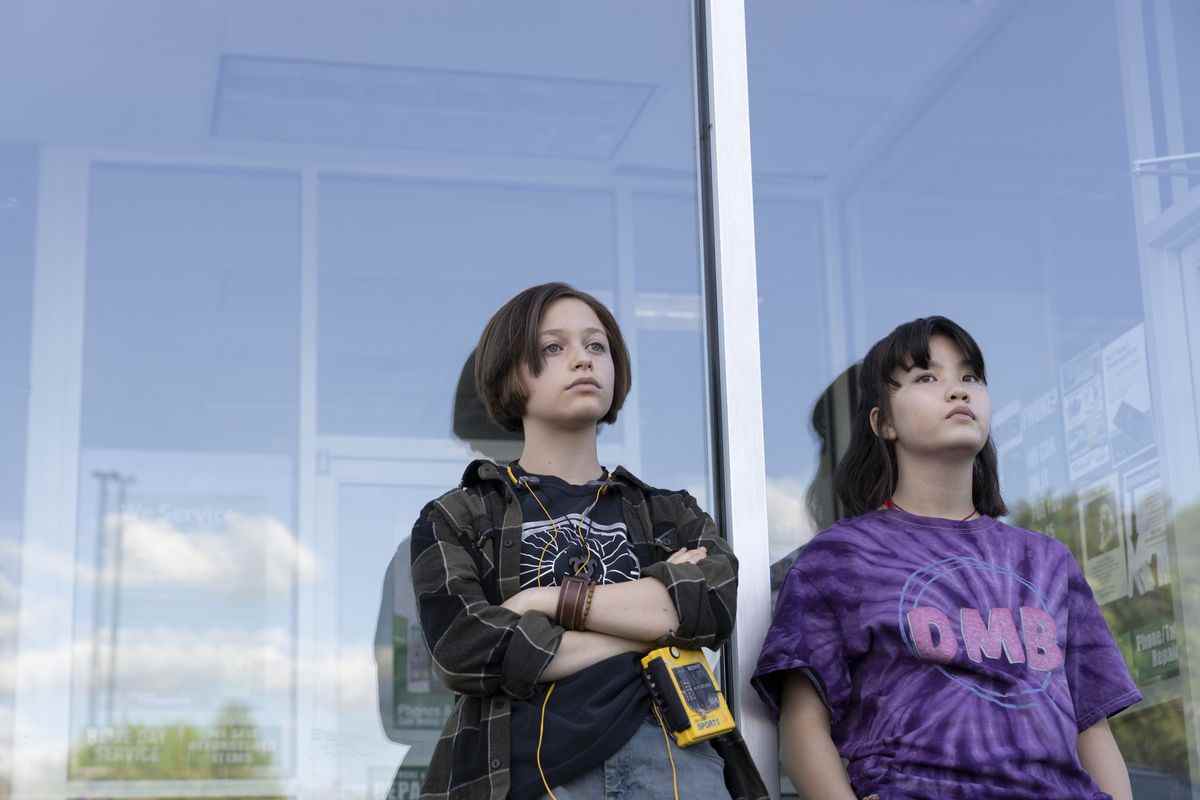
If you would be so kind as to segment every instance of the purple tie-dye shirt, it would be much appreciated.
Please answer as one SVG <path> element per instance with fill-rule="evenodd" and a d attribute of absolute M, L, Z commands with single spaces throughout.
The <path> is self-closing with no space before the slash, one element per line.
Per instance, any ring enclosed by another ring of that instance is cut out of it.
<path fill-rule="evenodd" d="M 833 737 L 859 797 L 877 792 L 883 800 L 918 798 L 1106 799 L 1080 765 L 1076 745 L 1078 732 L 1142 699 L 1086 582 L 1069 550 L 1049 537 L 984 517 L 968 522 L 926 518 L 891 509 L 840 522 L 814 538 L 801 553 L 783 585 L 752 684 L 777 715 L 783 675 L 790 670 L 806 671 L 829 707 Z"/>

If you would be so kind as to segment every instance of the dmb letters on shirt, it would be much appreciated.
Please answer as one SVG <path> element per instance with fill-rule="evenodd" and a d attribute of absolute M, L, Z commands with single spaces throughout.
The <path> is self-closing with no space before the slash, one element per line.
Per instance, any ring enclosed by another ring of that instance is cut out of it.
<path fill-rule="evenodd" d="M 987 517 L 967 522 L 933 519 L 888 509 L 840 522 L 806 545 L 784 581 L 753 683 L 765 701 L 778 713 L 783 673 L 799 669 L 811 679 L 829 708 L 832 733 L 857 794 L 879 793 L 882 798 L 1104 798 L 1077 760 L 1077 733 L 1141 699 L 1083 575 L 1067 547 L 1042 534 L 1019 529 Z"/>

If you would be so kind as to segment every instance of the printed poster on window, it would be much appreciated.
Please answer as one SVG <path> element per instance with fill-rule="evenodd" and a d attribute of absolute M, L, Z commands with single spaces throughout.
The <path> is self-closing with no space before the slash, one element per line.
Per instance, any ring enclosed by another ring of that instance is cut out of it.
<path fill-rule="evenodd" d="M 1148 368 L 1147 363 L 1144 325 L 1139 324 L 1116 339 L 1103 349 L 1104 390 L 1108 435 L 1114 461 L 1121 462 L 1153 445 L 1154 441 Z"/>
<path fill-rule="evenodd" d="M 1128 577 L 1118 475 L 1114 472 L 1103 479 L 1086 487 L 1078 497 L 1078 509 L 1084 554 L 1084 572 L 1093 590 L 1097 603 L 1105 605 L 1128 595 Z"/>
<path fill-rule="evenodd" d="M 1030 498 L 1043 498 L 1060 489 L 1065 480 L 1067 470 L 1062 431 L 1059 423 L 1061 412 L 1058 389 L 1051 388 L 1023 406 L 1021 412 L 1022 437 L 1020 450 L 1023 454 L 1023 462 L 1026 479 L 1026 496 Z"/>
<path fill-rule="evenodd" d="M 1011 430 L 1006 433 L 1003 446 L 997 443 L 1001 461 L 1001 478 L 1006 496 L 1017 501 L 1012 508 L 1014 522 L 1019 526 L 1042 532 L 1066 545 L 1080 566 L 1085 562 L 1079 537 L 1079 520 L 1075 495 L 1067 491 L 1067 465 L 1061 421 L 1062 417 L 1059 390 L 1052 387 L 1019 406 L 1020 436 Z"/>
<path fill-rule="evenodd" d="M 1013 401 L 995 411 L 992 418 L 991 429 L 992 438 L 998 452 L 1002 456 L 1021 445 L 1023 430 L 1023 426 L 1021 413 L 1022 407 L 1020 401 Z"/>
<path fill-rule="evenodd" d="M 1068 361 L 1061 368 L 1063 400 L 1063 418 L 1070 480 L 1075 481 L 1109 463 L 1110 459 L 1108 419 L 1106 415 L 1102 366 L 1102 352 L 1089 352 Z"/>
<path fill-rule="evenodd" d="M 1139 596 L 1169 584 L 1171 571 L 1168 532 L 1167 500 L 1157 460 L 1127 475 L 1125 485 L 1125 534 L 1129 576 L 1132 595 Z"/>

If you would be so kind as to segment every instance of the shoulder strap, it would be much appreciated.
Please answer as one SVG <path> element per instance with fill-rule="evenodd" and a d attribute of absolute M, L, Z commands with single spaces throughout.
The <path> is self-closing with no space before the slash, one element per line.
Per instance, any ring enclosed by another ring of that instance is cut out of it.
<path fill-rule="evenodd" d="M 460 487 L 445 494 L 438 500 L 438 504 L 448 517 L 460 535 L 472 540 L 477 539 L 480 528 L 478 522 L 481 518 L 487 520 L 486 505 L 481 493 L 473 492 L 464 487 Z"/>

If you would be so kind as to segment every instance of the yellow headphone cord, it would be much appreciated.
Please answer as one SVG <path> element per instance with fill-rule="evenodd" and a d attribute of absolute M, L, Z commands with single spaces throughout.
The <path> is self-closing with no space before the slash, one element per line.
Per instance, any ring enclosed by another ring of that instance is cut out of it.
<path fill-rule="evenodd" d="M 535 758 L 538 770 L 547 795 L 550 800 L 558 800 L 550 786 L 542 765 L 541 755 L 547 706 L 556 684 L 550 683 L 542 704 Z M 656 706 L 651 701 L 651 708 L 659 724 L 671 769 L 674 800 L 680 800 L 677 770 L 674 760 L 666 727 Z"/>
<path fill-rule="evenodd" d="M 549 685 L 542 706 L 539 724 L 537 747 L 536 746 L 535 757 L 536 763 L 543 785 L 550 800 L 558 800 L 549 784 L 542 766 L 541 754 L 544 731 L 546 712 L 550 697 L 554 689 L 556 684 L 552 682 Z"/>
<path fill-rule="evenodd" d="M 541 755 L 548 704 L 557 682 L 550 682 L 543 700 L 539 721 L 538 738 L 535 753 L 536 765 L 547 795 L 550 800 L 558 800 L 549 783 L 542 764 Z M 538 586 L 541 587 L 541 564 L 547 548 L 552 544 L 557 544 L 558 527 L 549 511 L 528 482 L 522 482 L 514 475 L 511 465 L 507 465 L 507 473 L 514 485 L 523 485 L 545 513 L 550 522 L 553 538 L 544 545 L 538 559 Z M 671 769 L 674 800 L 680 800 L 677 772 L 666 727 L 657 708 L 651 701 L 651 708 L 658 722 L 663 735 L 667 754 Z M 585 552 L 584 568 L 589 564 L 591 552 L 586 541 L 586 535 L 577 523 L 576 532 Z M 607 482 L 598 489 L 596 497 L 583 515 L 584 520 L 588 520 L 588 515 L 598 502 L 607 487 Z"/>
<path fill-rule="evenodd" d="M 506 467 L 508 475 L 514 486 L 524 486 L 540 507 L 550 523 L 552 534 L 552 538 L 546 542 L 539 554 L 538 561 L 537 585 L 541 587 L 541 566 L 547 551 L 551 545 L 557 546 L 557 536 L 560 530 L 552 515 L 543 502 L 527 481 L 520 480 L 515 476 L 511 464 Z M 582 565 L 575 574 L 580 574 L 590 566 L 591 550 L 587 540 L 587 533 L 580 524 L 575 522 L 574 526 L 577 538 L 584 552 L 584 560 Z M 590 505 L 584 511 L 581 516 L 590 530 L 591 522 L 589 516 L 609 486 L 606 481 L 599 487 L 595 497 Z"/>

